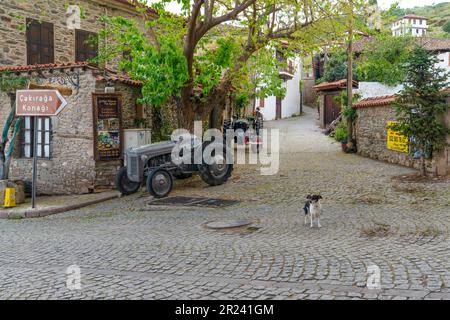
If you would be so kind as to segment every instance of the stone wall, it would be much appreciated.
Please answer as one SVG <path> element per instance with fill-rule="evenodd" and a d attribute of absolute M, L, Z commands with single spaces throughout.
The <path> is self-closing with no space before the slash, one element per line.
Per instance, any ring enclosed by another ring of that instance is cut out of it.
<path fill-rule="evenodd" d="M 315 82 L 313 78 L 306 78 L 302 80 L 303 82 L 303 87 L 302 85 L 303 93 L 303 103 L 306 105 L 310 106 L 314 106 L 316 103 L 317 95 L 316 91 L 312 88 L 315 84 Z"/>
<path fill-rule="evenodd" d="M 38 194 L 77 194 L 86 193 L 97 187 L 111 187 L 114 183 L 114 177 L 117 170 L 122 164 L 121 160 L 97 162 L 94 158 L 94 131 L 92 101 L 92 93 L 97 92 L 103 93 L 105 83 L 96 81 L 97 70 L 89 69 L 81 71 L 80 82 L 81 87 L 78 93 L 72 88 L 73 94 L 65 97 L 68 103 L 64 110 L 57 116 L 51 119 L 52 126 L 51 159 L 38 159 Z M 139 88 L 115 82 L 116 93 L 122 94 L 123 98 L 122 110 L 124 128 L 135 128 L 134 121 L 136 114 L 135 102 L 139 97 L 140 92 Z M 11 165 L 10 178 L 18 180 L 31 181 L 32 167 L 32 159 L 21 158 L 21 138 L 17 137 Z M 10 111 L 10 98 L 4 93 L 0 91 L 0 125 L 3 126 Z M 146 117 L 146 125 L 151 127 L 151 116 Z M 44 70 L 44 74 L 49 72 Z"/>
<path fill-rule="evenodd" d="M 355 131 L 358 153 L 363 156 L 392 163 L 410 167 L 419 168 L 419 160 L 414 160 L 407 154 L 387 149 L 387 122 L 396 120 L 395 109 L 391 106 L 373 106 L 371 107 L 363 107 L 357 109 L 357 119 L 355 125 Z M 440 175 L 450 174 L 449 147 L 445 151 L 434 155 L 432 159 L 427 161 L 427 170 L 431 173 L 436 173 Z M 448 124 L 450 124 L 450 111 L 447 117 Z"/>
<path fill-rule="evenodd" d="M 133 7 L 113 0 L 79 0 L 75 1 L 59 0 L 36 0 L 32 1 L 16 0 L 2 0 L 0 8 L 0 65 L 23 65 L 27 63 L 26 32 L 23 28 L 26 24 L 26 19 L 29 18 L 54 24 L 54 31 L 55 63 L 62 63 L 75 62 L 75 30 L 68 29 L 67 22 L 71 14 L 67 12 L 67 4 L 78 5 L 82 10 L 85 16 L 81 20 L 81 30 L 99 33 L 97 32 L 104 27 L 100 19 L 102 15 L 116 16 L 118 15 L 138 20 L 142 24 Z"/>
<path fill-rule="evenodd" d="M 39 159 L 38 164 L 38 194 L 86 193 L 93 187 L 95 178 L 95 164 L 93 150 L 93 132 L 92 93 L 95 89 L 96 82 L 91 69 L 81 72 L 80 80 L 81 90 L 77 93 L 73 87 L 73 95 L 64 97 L 68 103 L 64 110 L 57 116 L 51 118 L 52 129 L 51 150 L 51 159 Z M 10 178 L 31 181 L 32 167 L 32 159 L 20 158 L 21 141 L 20 136 L 16 140 L 15 149 L 11 165 Z M 0 93 L 0 123 L 2 128 L 10 109 L 6 93 Z"/>

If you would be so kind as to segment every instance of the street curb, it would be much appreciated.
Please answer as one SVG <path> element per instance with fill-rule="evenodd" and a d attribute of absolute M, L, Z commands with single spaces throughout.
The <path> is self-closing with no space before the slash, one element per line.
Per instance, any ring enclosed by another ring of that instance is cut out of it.
<path fill-rule="evenodd" d="M 114 195 L 110 195 L 96 199 L 75 204 L 70 205 L 53 207 L 40 209 L 27 209 L 21 212 L 9 212 L 6 210 L 0 210 L 0 219 L 15 219 L 38 218 L 56 214 L 78 209 L 110 200 L 115 199 L 120 197 L 120 194 L 116 194 Z"/>

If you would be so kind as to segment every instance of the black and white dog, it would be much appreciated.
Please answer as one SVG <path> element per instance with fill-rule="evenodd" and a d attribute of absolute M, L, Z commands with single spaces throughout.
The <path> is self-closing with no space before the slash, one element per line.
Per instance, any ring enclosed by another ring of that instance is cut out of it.
<path fill-rule="evenodd" d="M 322 206 L 321 205 L 320 200 L 323 199 L 321 195 L 308 195 L 307 198 L 307 202 L 306 202 L 304 207 L 305 217 L 305 226 L 307 223 L 307 219 L 309 214 L 310 220 L 310 227 L 313 228 L 313 223 L 314 219 L 317 220 L 317 224 L 318 228 L 321 228 L 320 220 L 321 210 Z"/>

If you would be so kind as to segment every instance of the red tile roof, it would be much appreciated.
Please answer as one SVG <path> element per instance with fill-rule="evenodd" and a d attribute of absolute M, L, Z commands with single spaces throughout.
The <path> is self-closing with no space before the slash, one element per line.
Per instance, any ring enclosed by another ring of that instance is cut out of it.
<path fill-rule="evenodd" d="M 397 96 L 393 95 L 386 95 L 384 96 L 379 96 L 366 98 L 361 100 L 353 105 L 354 108 L 372 107 L 379 106 L 385 106 L 389 105 L 395 101 Z M 450 88 L 445 89 L 441 91 L 444 93 L 449 93 L 450 95 Z"/>
<path fill-rule="evenodd" d="M 389 105 L 396 100 L 395 95 L 387 95 L 383 96 L 379 96 L 366 98 L 361 100 L 353 105 L 354 108 L 370 107 L 375 106 L 384 106 Z"/>
<path fill-rule="evenodd" d="M 362 39 L 358 40 L 353 43 L 353 51 L 356 53 L 360 53 L 364 50 L 366 45 L 371 42 L 376 40 L 376 38 L 372 36 L 367 36 L 369 37 L 363 37 Z"/>
<path fill-rule="evenodd" d="M 418 37 L 417 40 L 418 44 L 427 50 L 432 51 L 450 51 L 450 39 L 442 39 L 434 38 L 422 37 Z"/>
<path fill-rule="evenodd" d="M 414 39 L 417 43 L 419 45 L 429 51 L 450 51 L 450 39 L 431 38 L 427 37 L 415 37 Z M 353 46 L 354 53 L 361 53 L 365 50 L 367 45 L 378 40 L 374 37 L 370 36 L 361 39 L 355 42 Z"/>
<path fill-rule="evenodd" d="M 141 86 L 143 83 L 140 81 L 134 80 L 126 76 L 121 76 L 112 74 L 107 74 L 109 75 L 99 75 L 95 78 L 99 81 L 106 81 L 119 82 L 134 86 Z"/>
<path fill-rule="evenodd" d="M 31 65 L 9 66 L 0 66 L 0 73 L 7 72 L 11 72 L 15 73 L 26 72 L 40 71 L 47 70 L 58 69 L 85 68 L 89 68 L 95 70 L 103 70 L 99 68 L 86 62 L 79 62 L 75 63 L 63 63 L 43 64 Z M 129 76 L 117 75 L 113 70 L 106 69 L 106 75 L 99 75 L 95 78 L 99 81 L 106 81 L 121 82 L 130 85 L 137 86 L 141 86 L 142 82 L 134 80 L 128 77 Z"/>
<path fill-rule="evenodd" d="M 19 72 L 36 71 L 40 70 L 59 69 L 65 69 L 77 67 L 84 67 L 95 68 L 95 67 L 86 62 L 78 62 L 74 63 L 62 63 L 42 64 L 30 65 L 8 66 L 0 66 L 0 73 L 5 72 Z"/>
<path fill-rule="evenodd" d="M 428 18 L 426 17 L 413 14 L 407 14 L 403 16 L 396 19 L 398 20 L 395 21 L 399 21 L 406 18 L 409 19 L 409 18 L 412 19 L 421 19 L 428 20 Z"/>
<path fill-rule="evenodd" d="M 334 89 L 341 89 L 346 88 L 347 84 L 347 80 L 346 79 L 342 79 L 337 81 L 331 82 L 325 82 L 315 86 L 313 86 L 313 89 L 317 91 L 331 90 Z M 358 88 L 358 82 L 354 80 L 353 81 L 353 87 Z"/>

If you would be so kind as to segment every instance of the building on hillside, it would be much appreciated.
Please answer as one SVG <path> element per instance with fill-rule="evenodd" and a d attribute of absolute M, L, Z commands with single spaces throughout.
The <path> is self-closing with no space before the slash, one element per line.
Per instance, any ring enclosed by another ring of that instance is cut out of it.
<path fill-rule="evenodd" d="M 30 2 L 11 0 L 0 4 L 0 20 L 2 24 L 0 31 L 0 76 L 27 78 L 30 89 L 55 89 L 61 92 L 69 104 L 55 117 L 40 117 L 38 131 L 38 194 L 64 194 L 89 192 L 97 188 L 113 186 L 116 171 L 123 163 L 123 153 L 129 137 L 134 134 L 131 129 L 150 128 L 152 123 L 151 113 L 137 102 L 141 96 L 140 83 L 114 71 L 114 64 L 102 69 L 85 62 L 97 55 L 97 48 L 85 40 L 96 35 L 104 26 L 99 18 L 103 15 L 118 15 L 135 19 L 142 25 L 141 17 L 126 0 L 78 0 L 76 6 L 67 7 L 65 0 L 53 0 L 50 8 L 49 1 L 41 0 Z M 31 180 L 31 167 L 33 132 L 32 121 L 28 116 L 22 120 L 20 132 L 15 141 L 12 157 L 10 175 L 11 179 Z M 14 93 L 4 92 L 0 91 L 0 126 L 4 125 L 9 114 L 13 111 Z M 82 8 L 84 17 L 75 16 Z M 148 137 L 148 129 L 143 129 L 141 133 Z M 22 24 L 26 29 L 19 28 Z M 13 129 L 9 133 L 11 138 Z"/>
<path fill-rule="evenodd" d="M 425 17 L 412 14 L 408 14 L 399 18 L 392 23 L 391 30 L 393 36 L 398 36 L 411 35 L 415 37 L 419 37 L 427 35 L 428 24 L 427 26 L 427 18 Z"/>
<path fill-rule="evenodd" d="M 286 90 L 286 93 L 284 97 L 278 97 L 272 96 L 265 98 L 256 98 L 255 106 L 260 108 L 265 120 L 274 120 L 292 117 L 293 115 L 300 114 L 301 100 L 301 96 L 300 83 L 302 71 L 302 66 L 301 59 L 297 57 L 292 59 L 291 58 L 287 59 L 280 50 L 275 50 L 276 58 L 280 61 L 286 63 L 287 67 L 279 70 L 279 74 L 283 81 L 283 85 Z"/>

